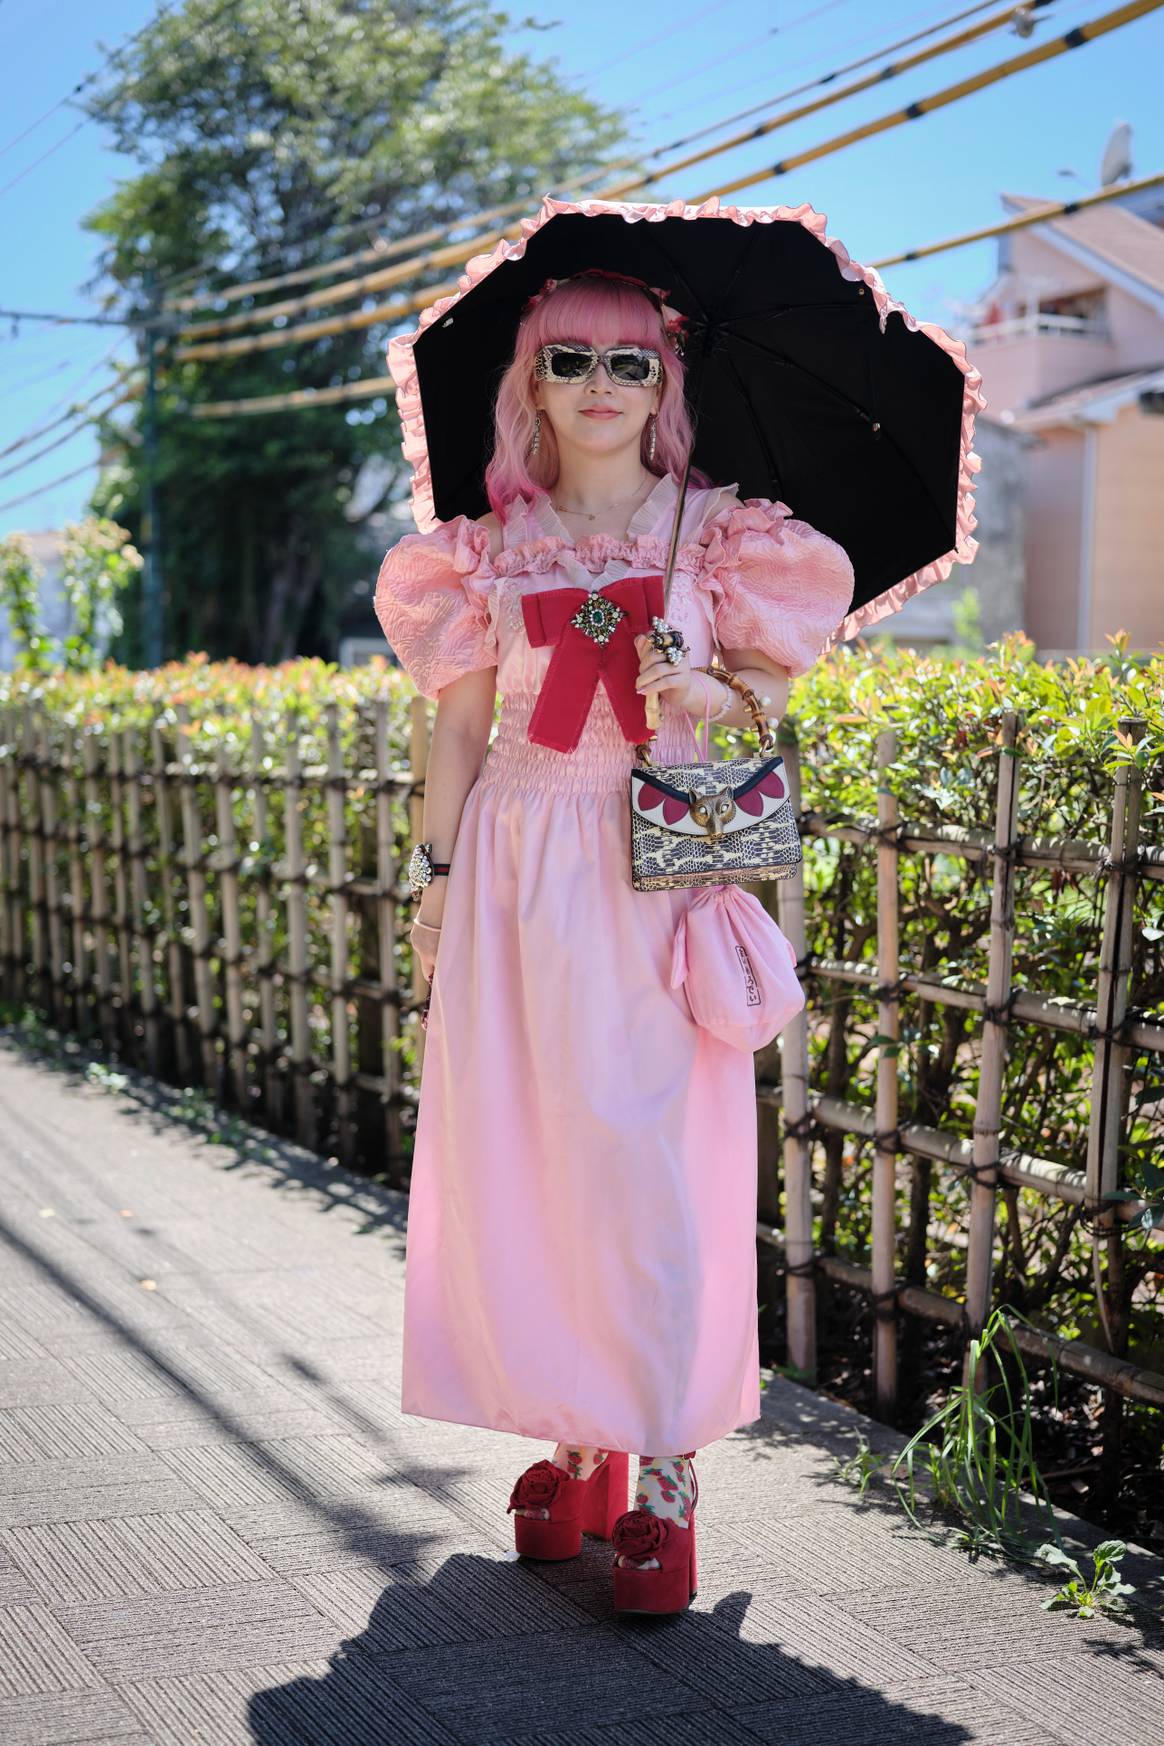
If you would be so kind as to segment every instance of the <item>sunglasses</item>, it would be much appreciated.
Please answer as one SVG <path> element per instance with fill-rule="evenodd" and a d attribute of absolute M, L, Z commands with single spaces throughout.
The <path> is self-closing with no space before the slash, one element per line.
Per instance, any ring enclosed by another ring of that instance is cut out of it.
<path fill-rule="evenodd" d="M 662 361 L 658 352 L 650 348 L 629 344 L 611 346 L 601 351 L 590 345 L 579 343 L 548 343 L 539 349 L 535 362 L 535 377 L 546 381 L 579 384 L 589 381 L 601 360 L 610 379 L 618 385 L 655 386 L 663 379 Z"/>

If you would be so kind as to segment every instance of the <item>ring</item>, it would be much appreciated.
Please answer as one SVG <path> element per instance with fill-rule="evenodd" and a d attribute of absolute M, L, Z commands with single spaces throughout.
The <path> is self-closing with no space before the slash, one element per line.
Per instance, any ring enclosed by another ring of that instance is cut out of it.
<path fill-rule="evenodd" d="M 651 620 L 650 638 L 654 648 L 665 656 L 669 663 L 676 664 L 688 650 L 689 646 L 686 642 L 680 629 L 670 626 L 660 617 L 654 616 Z"/>

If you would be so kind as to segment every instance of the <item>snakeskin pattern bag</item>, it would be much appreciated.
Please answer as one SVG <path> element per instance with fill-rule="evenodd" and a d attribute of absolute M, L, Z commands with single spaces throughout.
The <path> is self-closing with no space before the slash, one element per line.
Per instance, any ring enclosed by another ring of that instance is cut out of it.
<path fill-rule="evenodd" d="M 693 669 L 717 676 L 743 697 L 751 713 L 759 745 L 758 753 L 716 762 L 656 766 L 651 762 L 648 742 L 638 744 L 630 778 L 631 832 L 631 877 L 633 888 L 644 891 L 716 884 L 740 884 L 791 877 L 802 860 L 802 846 L 788 791 L 783 756 L 774 752 L 775 738 L 754 691 L 737 675 L 720 666 Z"/>

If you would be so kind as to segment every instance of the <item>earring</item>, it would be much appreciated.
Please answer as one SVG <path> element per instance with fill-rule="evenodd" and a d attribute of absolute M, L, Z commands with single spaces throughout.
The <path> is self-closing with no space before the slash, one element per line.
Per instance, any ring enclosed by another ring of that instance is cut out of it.
<path fill-rule="evenodd" d="M 528 453 L 532 455 L 537 453 L 540 447 L 541 433 L 541 420 L 540 409 L 535 413 L 535 419 L 532 437 L 529 447 Z"/>
<path fill-rule="evenodd" d="M 651 415 L 650 430 L 647 447 L 647 457 L 648 463 L 653 463 L 655 457 L 657 437 L 657 416 Z"/>

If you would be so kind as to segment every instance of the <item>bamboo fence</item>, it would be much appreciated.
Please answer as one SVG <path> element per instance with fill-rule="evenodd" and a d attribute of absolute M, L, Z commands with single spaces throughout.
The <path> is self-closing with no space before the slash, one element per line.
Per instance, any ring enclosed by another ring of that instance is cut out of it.
<path fill-rule="evenodd" d="M 790 1364 L 815 1377 L 818 1281 L 829 1278 L 872 1299 L 875 1410 L 890 1422 L 897 1411 L 899 1334 L 903 1315 L 975 1335 L 992 1309 L 997 1195 L 1018 1188 L 1084 1209 L 1093 1236 L 1098 1299 L 1101 1255 L 1118 1268 L 1122 1223 L 1140 1218 L 1144 1202 L 1104 1198 L 1118 1188 L 1129 1051 L 1164 1052 L 1164 1029 L 1129 1008 L 1136 882 L 1164 878 L 1164 850 L 1139 842 L 1142 774 L 1127 765 L 1114 778 L 1108 842 L 1019 836 L 1017 831 L 1018 714 L 1004 714 L 993 832 L 910 826 L 885 780 L 879 781 L 877 822 L 840 822 L 803 809 L 795 726 L 783 723 L 780 740 L 802 836 L 876 845 L 877 961 L 847 962 L 808 952 L 803 871 L 775 884 L 775 909 L 811 993 L 807 1006 L 758 1059 L 761 1213 L 782 1207 L 782 1223 L 760 1216 L 757 1237 L 783 1254 Z M 392 765 L 387 696 L 342 719 L 336 704 L 326 709 L 321 760 L 304 764 L 302 722 L 291 712 L 277 735 L 256 719 L 244 755 L 200 757 L 183 709 L 145 729 L 66 730 L 33 703 L 0 710 L 0 980 L 9 1008 L 27 1005 L 156 1075 L 204 1088 L 216 1102 L 349 1164 L 374 1162 L 395 1186 L 408 1186 L 405 1112 L 415 1101 L 425 1033 L 413 1019 L 427 989 L 416 964 L 405 983 L 403 941 L 411 911 L 403 858 L 420 834 L 430 723 L 424 698 L 410 700 L 409 763 Z M 1095 1043 L 1085 1169 L 1075 1170 L 1001 1144 L 1008 1033 L 1014 1022 L 1077 1033 Z M 991 865 L 992 889 L 986 986 L 980 989 L 899 966 L 899 857 L 935 853 Z M 1104 919 L 1094 1005 L 1012 986 L 1017 871 L 1041 866 L 1104 879 Z M 903 993 L 981 1013 L 981 1052 L 972 1140 L 899 1117 L 898 1036 Z M 898 1278 L 899 1160 L 926 1160 L 969 1181 L 969 1213 L 964 1302 Z M 851 984 L 877 1002 L 879 1047 L 872 1109 L 812 1091 L 808 1076 L 814 991 L 831 983 Z M 818 1250 L 814 1243 L 813 1140 L 831 1132 L 873 1142 L 870 1267 Z M 1164 1376 L 1111 1351 L 1019 1326 L 1019 1346 L 1125 1398 L 1164 1406 Z M 888 728 L 877 739 L 878 771 L 894 763 L 897 735 Z M 1136 741 L 1145 724 L 1133 716 L 1120 725 Z M 413 1050 L 415 1071 L 406 1076 L 403 1048 Z"/>

